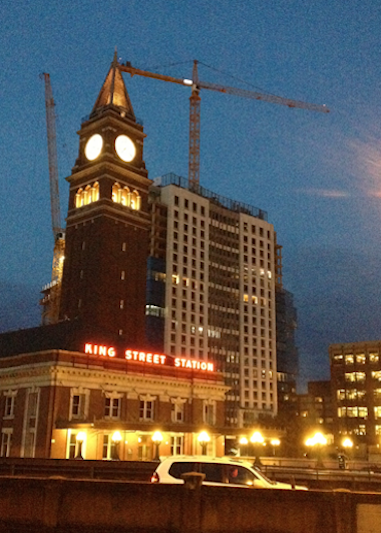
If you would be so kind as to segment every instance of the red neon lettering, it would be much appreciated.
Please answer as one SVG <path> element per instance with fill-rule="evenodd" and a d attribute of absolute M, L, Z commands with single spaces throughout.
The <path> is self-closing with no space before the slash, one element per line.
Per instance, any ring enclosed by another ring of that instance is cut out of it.
<path fill-rule="evenodd" d="M 107 351 L 107 355 L 110 357 L 115 357 L 116 353 L 115 349 L 113 347 L 109 347 Z"/>
<path fill-rule="evenodd" d="M 85 353 L 90 354 L 92 354 L 93 353 L 92 348 L 92 344 L 88 343 L 86 343 L 85 346 Z"/>

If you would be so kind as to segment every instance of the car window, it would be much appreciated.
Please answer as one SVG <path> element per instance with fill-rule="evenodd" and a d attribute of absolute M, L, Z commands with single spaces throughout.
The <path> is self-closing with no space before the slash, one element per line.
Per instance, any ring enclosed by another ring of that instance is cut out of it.
<path fill-rule="evenodd" d="M 235 465 L 230 465 L 228 472 L 228 479 L 230 484 L 244 485 L 249 486 L 253 486 L 255 481 L 255 480 L 259 479 L 251 471 L 244 467 Z"/>
<path fill-rule="evenodd" d="M 213 482 L 224 483 L 224 465 L 220 464 L 212 463 L 200 463 L 200 471 L 205 474 L 205 482 Z"/>
<path fill-rule="evenodd" d="M 199 471 L 197 470 L 197 466 L 198 465 L 193 462 L 174 462 L 171 466 L 169 470 L 169 474 L 173 477 L 177 479 L 181 479 L 182 474 L 190 472 Z"/>

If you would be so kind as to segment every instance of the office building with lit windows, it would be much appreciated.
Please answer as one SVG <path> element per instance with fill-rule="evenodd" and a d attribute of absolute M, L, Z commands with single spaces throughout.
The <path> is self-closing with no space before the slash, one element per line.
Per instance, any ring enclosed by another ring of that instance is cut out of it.
<path fill-rule="evenodd" d="M 276 247 L 274 228 L 266 219 L 266 213 L 252 206 L 231 200 L 199 186 L 190 188 L 187 180 L 170 173 L 156 180 L 150 191 L 151 215 L 150 254 L 148 272 L 146 313 L 147 317 L 147 343 L 170 354 L 187 354 L 201 360 L 213 360 L 224 375 L 225 383 L 230 389 L 226 398 L 226 425 L 233 427 L 251 426 L 262 414 L 274 416 L 277 411 L 276 338 L 275 295 Z"/>
<path fill-rule="evenodd" d="M 351 436 L 357 445 L 367 448 L 379 445 L 381 437 L 381 341 L 366 341 L 362 342 L 337 344 L 330 345 L 329 349 L 332 393 L 335 413 L 335 439 L 338 443 L 345 436 Z"/>

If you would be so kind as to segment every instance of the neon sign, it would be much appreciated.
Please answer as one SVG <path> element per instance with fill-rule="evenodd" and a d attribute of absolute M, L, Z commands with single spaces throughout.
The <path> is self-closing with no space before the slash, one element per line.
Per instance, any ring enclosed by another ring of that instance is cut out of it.
<path fill-rule="evenodd" d="M 182 358 L 178 357 L 174 358 L 167 357 L 166 355 L 136 350 L 126 349 L 124 353 L 124 360 L 131 361 L 140 362 L 151 365 L 164 365 L 173 366 L 186 369 L 213 372 L 214 370 L 214 363 L 195 359 Z M 112 358 L 117 357 L 117 351 L 115 347 L 89 343 L 85 343 L 84 352 L 86 354 Z"/>

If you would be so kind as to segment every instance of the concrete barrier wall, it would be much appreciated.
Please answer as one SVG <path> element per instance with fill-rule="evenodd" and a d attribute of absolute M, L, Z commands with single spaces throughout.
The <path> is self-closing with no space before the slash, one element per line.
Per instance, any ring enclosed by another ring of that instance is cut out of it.
<path fill-rule="evenodd" d="M 144 484 L 118 481 L 14 478 L 0 478 L 0 531 L 54 532 L 91 531 L 130 533 L 220 533 L 368 533 L 372 531 L 381 531 L 381 494 L 338 492 L 292 491 L 211 487 L 203 486 L 199 489 L 191 490 L 183 486 Z"/>

